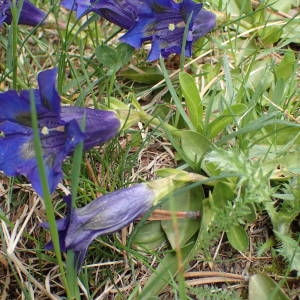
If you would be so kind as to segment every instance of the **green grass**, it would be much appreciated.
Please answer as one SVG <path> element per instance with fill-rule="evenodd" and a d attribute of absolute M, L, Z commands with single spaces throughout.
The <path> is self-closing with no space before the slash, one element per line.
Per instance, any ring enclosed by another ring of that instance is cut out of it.
<path fill-rule="evenodd" d="M 128 119 L 119 135 L 104 145 L 82 154 L 80 149 L 64 163 L 63 187 L 58 188 L 45 203 L 37 197 L 24 177 L 8 178 L 0 173 L 0 233 L 1 241 L 0 264 L 0 290 L 9 297 L 24 297 L 28 299 L 51 299 L 55 296 L 72 299 L 243 299 L 270 299 L 269 290 L 275 291 L 272 299 L 295 299 L 299 293 L 300 255 L 299 241 L 300 187 L 300 127 L 299 52 L 294 49 L 300 42 L 299 21 L 299 1 L 266 1 L 258 5 L 253 1 L 210 0 L 205 7 L 218 13 L 218 24 L 214 31 L 195 43 L 193 57 L 182 60 L 179 56 L 148 64 L 145 50 L 135 51 L 118 43 L 119 28 L 91 14 L 77 22 L 73 13 L 59 8 L 58 3 L 51 6 L 52 26 L 33 28 L 14 24 L 0 28 L 0 91 L 14 88 L 18 90 L 36 87 L 36 74 L 47 68 L 59 66 L 58 88 L 64 104 L 113 109 Z M 74 205 L 81 207 L 101 195 L 137 182 L 147 181 L 172 174 L 172 170 L 158 171 L 166 168 L 179 169 L 206 175 L 210 180 L 191 184 L 180 189 L 165 199 L 159 208 L 170 210 L 170 220 L 147 220 L 149 215 L 123 230 L 112 235 L 97 238 L 90 247 L 82 270 L 78 277 L 72 270 L 72 254 L 68 254 L 61 263 L 59 251 L 45 251 L 43 247 L 50 238 L 49 233 L 39 227 L 40 222 L 65 215 L 64 188 L 76 195 Z M 175 212 L 200 211 L 200 219 L 177 218 Z M 49 3 L 42 6 L 46 12 L 50 7 Z M 187 277 L 187 272 L 194 272 L 192 277 Z M 229 282 L 232 275 L 240 276 Z"/>

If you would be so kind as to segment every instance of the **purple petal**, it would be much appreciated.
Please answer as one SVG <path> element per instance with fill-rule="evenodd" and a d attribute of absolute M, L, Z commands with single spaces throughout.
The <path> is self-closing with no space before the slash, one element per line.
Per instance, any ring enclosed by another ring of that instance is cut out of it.
<path fill-rule="evenodd" d="M 197 15 L 194 21 L 194 23 L 192 29 L 193 35 L 195 40 L 203 36 L 209 32 L 215 27 L 216 23 L 216 15 L 211 12 L 205 10 L 201 10 Z"/>
<path fill-rule="evenodd" d="M 150 52 L 147 60 L 152 61 L 157 59 L 161 56 L 166 57 L 173 53 L 180 54 L 183 41 L 184 32 L 187 21 L 190 19 L 189 28 L 185 50 L 185 56 L 191 56 L 192 52 L 192 43 L 196 40 L 210 31 L 215 25 L 215 15 L 209 12 L 202 10 L 202 5 L 191 0 L 184 0 L 181 2 L 176 2 L 172 0 L 150 0 L 142 5 L 148 8 L 143 10 L 147 13 L 143 14 L 141 10 L 138 11 L 135 23 L 121 39 L 124 42 L 136 48 L 140 48 L 143 42 L 148 41 L 152 43 Z"/>
<path fill-rule="evenodd" d="M 1 26 L 4 22 L 8 23 L 9 22 L 9 18 L 8 16 L 10 13 L 10 1 L 6 0 L 4 0 L 0 2 L 0 24 Z"/>
<path fill-rule="evenodd" d="M 56 88 L 56 84 L 57 68 L 52 68 L 54 69 L 50 69 L 40 72 L 38 75 L 38 81 L 40 96 L 40 100 L 43 106 L 49 110 L 57 114 L 61 113 L 60 112 L 60 104 L 61 100 Z"/>
<path fill-rule="evenodd" d="M 115 232 L 126 226 L 138 217 L 150 209 L 154 200 L 154 192 L 145 184 L 136 184 L 136 185 L 110 193 L 93 201 L 84 207 L 74 210 L 69 226 L 65 242 L 68 249 L 72 249 L 75 251 L 80 251 L 86 248 L 89 243 L 98 236 Z"/>
<path fill-rule="evenodd" d="M 60 4 L 67 9 L 74 11 L 76 11 L 76 15 L 77 19 L 81 18 L 81 17 L 90 12 L 93 10 L 91 6 L 91 4 L 89 0 L 62 0 Z"/>
<path fill-rule="evenodd" d="M 8 121 L 0 122 L 0 132 L 4 132 L 5 134 L 4 136 L 0 136 L 0 169 L 4 172 L 9 176 L 16 176 L 20 174 L 19 169 L 24 163 L 24 158 L 22 154 L 24 145 L 30 143 L 32 136 L 32 130 L 16 123 Z"/>
<path fill-rule="evenodd" d="M 35 6 L 29 1 L 28 0 L 24 0 L 23 3 L 19 17 L 18 24 L 28 25 L 31 26 L 35 26 L 43 22 L 44 19 L 46 15 L 43 11 L 39 9 Z M 2 2 L 0 2 L 0 25 L 3 23 L 11 24 L 12 20 L 11 10 L 10 12 L 11 1 L 9 0 L 2 0 Z"/>
<path fill-rule="evenodd" d="M 88 248 L 90 244 L 96 237 L 100 235 L 112 233 L 119 230 L 133 221 L 138 217 L 148 211 L 151 207 L 155 199 L 155 192 L 146 184 L 142 183 L 110 193 L 98 198 L 82 208 L 74 209 L 71 206 L 71 200 L 70 196 L 66 197 L 68 209 L 67 217 L 61 220 L 57 221 L 59 230 L 59 235 L 61 246 L 63 251 L 73 250 L 75 254 L 75 267 L 78 271 L 82 264 Z M 47 249 L 53 247 L 51 242 L 46 245 Z M 47 223 L 43 223 L 41 227 L 48 228 Z"/>
<path fill-rule="evenodd" d="M 131 28 L 134 24 L 137 17 L 137 14 L 140 6 L 139 1 L 121 0 L 117 1 L 113 0 L 91 0 L 91 4 L 95 11 L 97 13 L 103 17 L 107 20 L 123 28 L 127 29 Z"/>
<path fill-rule="evenodd" d="M 145 30 L 146 26 L 152 22 L 153 22 L 153 19 L 149 17 L 143 17 L 145 18 L 140 18 L 130 30 L 120 38 L 121 41 L 126 43 L 135 48 L 140 48 L 142 45 L 143 41 L 149 39 L 145 34 Z"/>
<path fill-rule="evenodd" d="M 44 12 L 39 9 L 30 2 L 28 0 L 24 0 L 19 19 L 19 24 L 34 26 L 35 26 L 42 22 L 46 16 Z"/>
<path fill-rule="evenodd" d="M 1 93 L 0 94 L 0 122 L 6 120 L 15 121 L 23 116 L 25 119 L 25 116 L 27 120 L 23 120 L 30 124 L 31 123 L 30 110 L 30 104 L 27 99 L 25 99 L 19 95 L 18 94 L 15 90 L 9 90 L 9 91 Z"/>
<path fill-rule="evenodd" d="M 94 109 L 79 107 L 63 106 L 61 109 L 61 117 L 64 122 L 68 122 L 71 120 L 76 120 L 79 124 L 83 124 L 84 129 L 83 131 L 85 135 L 84 140 L 84 149 L 87 150 L 97 145 L 100 145 L 107 141 L 116 135 L 120 127 L 120 121 L 116 116 L 114 112 L 102 110 Z"/>

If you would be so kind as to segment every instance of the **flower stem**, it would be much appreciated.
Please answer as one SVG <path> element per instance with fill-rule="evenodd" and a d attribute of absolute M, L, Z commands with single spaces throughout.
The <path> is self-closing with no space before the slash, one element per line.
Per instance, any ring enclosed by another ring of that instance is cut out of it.
<path fill-rule="evenodd" d="M 65 273 L 64 266 L 60 249 L 59 237 L 56 223 L 53 205 L 51 200 L 51 196 L 46 175 L 46 170 L 44 164 L 43 158 L 42 147 L 39 134 L 37 114 L 33 92 L 31 92 L 30 99 L 31 113 L 32 125 L 34 136 L 34 146 L 39 173 L 43 194 L 44 206 L 45 204 L 47 219 L 49 224 L 49 228 L 57 261 L 60 270 L 62 281 L 64 285 L 68 298 L 71 299 L 70 291 L 68 283 L 66 279 Z"/>

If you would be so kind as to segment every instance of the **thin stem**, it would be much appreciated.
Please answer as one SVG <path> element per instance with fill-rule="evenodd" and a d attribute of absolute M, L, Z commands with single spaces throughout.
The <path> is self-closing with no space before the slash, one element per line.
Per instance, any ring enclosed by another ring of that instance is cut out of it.
<path fill-rule="evenodd" d="M 68 283 L 66 279 L 65 273 L 64 266 L 60 249 L 59 237 L 55 218 L 54 209 L 52 204 L 50 192 L 46 174 L 46 171 L 43 159 L 42 147 L 39 134 L 37 115 L 34 97 L 33 92 L 31 92 L 30 99 L 31 113 L 32 125 L 34 137 L 34 146 L 40 179 L 42 188 L 44 204 L 46 209 L 46 213 L 53 245 L 58 265 L 60 270 L 62 281 L 64 285 L 67 295 L 70 296 L 70 291 Z"/>

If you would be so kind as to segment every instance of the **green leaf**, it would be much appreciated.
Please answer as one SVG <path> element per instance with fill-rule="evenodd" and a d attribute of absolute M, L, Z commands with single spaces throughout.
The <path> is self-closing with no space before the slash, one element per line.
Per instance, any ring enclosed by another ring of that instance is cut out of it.
<path fill-rule="evenodd" d="M 113 48 L 103 44 L 98 46 L 95 51 L 96 56 L 99 62 L 103 64 L 103 65 L 107 67 L 112 68 L 115 66 L 116 66 L 116 62 L 118 62 L 118 55 L 115 49 L 113 49 Z"/>
<path fill-rule="evenodd" d="M 121 44 L 115 49 L 113 48 L 103 44 L 98 46 L 95 51 L 96 56 L 99 62 L 103 64 L 104 66 L 108 67 L 112 74 L 116 72 L 121 68 L 128 63 L 130 59 L 133 52 L 133 48 L 130 46 L 126 44 Z"/>
<path fill-rule="evenodd" d="M 230 241 L 231 246 L 237 250 L 242 252 L 246 250 L 249 246 L 249 239 L 247 233 L 244 228 L 240 225 L 234 225 L 236 226 L 232 226 L 226 233 L 229 243 Z"/>
<path fill-rule="evenodd" d="M 192 165 L 195 165 L 200 164 L 199 163 L 205 154 L 212 149 L 212 145 L 211 143 L 206 137 L 199 133 L 193 131 L 187 130 L 183 131 L 179 132 L 179 133 L 181 140 L 181 146 L 184 153 L 188 161 L 186 161 Z"/>
<path fill-rule="evenodd" d="M 120 67 L 122 67 L 126 65 L 130 62 L 131 57 L 134 51 L 134 48 L 131 46 L 125 43 L 122 43 L 117 46 L 116 51 L 117 52 L 120 63 Z"/>
<path fill-rule="evenodd" d="M 267 276 L 262 274 L 256 274 L 250 277 L 249 286 L 249 300 L 289 300 L 289 299 L 277 283 Z"/>
<path fill-rule="evenodd" d="M 259 31 L 259 35 L 264 44 L 272 44 L 277 42 L 280 38 L 282 34 L 282 26 L 280 25 L 281 26 L 276 26 L 268 27 L 264 28 Z"/>
<path fill-rule="evenodd" d="M 161 221 L 162 227 L 167 236 L 172 248 L 175 249 L 178 244 L 182 248 L 186 243 L 199 229 L 200 224 L 199 220 L 188 218 L 186 219 L 177 219 L 178 231 L 179 232 L 175 232 L 172 220 L 167 220 Z M 198 187 L 193 190 L 189 190 L 176 194 L 169 198 L 169 200 L 163 204 L 162 208 L 165 209 L 177 211 L 199 211 L 201 207 L 201 201 L 204 197 L 203 189 Z"/>
<path fill-rule="evenodd" d="M 143 68 L 138 69 L 140 70 L 135 70 L 131 69 L 121 70 L 118 75 L 119 76 L 123 78 L 129 79 L 136 82 L 146 84 L 154 84 L 158 82 L 164 78 L 161 72 L 157 68 L 153 67 L 147 67 Z"/>
<path fill-rule="evenodd" d="M 215 184 L 212 194 L 213 202 L 213 203 L 217 208 L 221 209 L 225 206 L 228 201 L 233 201 L 235 197 L 235 193 L 234 190 L 235 186 L 230 186 L 229 183 L 221 181 L 220 181 Z"/>
<path fill-rule="evenodd" d="M 225 109 L 221 115 L 209 124 L 208 128 L 210 133 L 211 137 L 215 137 L 222 131 L 238 117 L 242 115 L 247 109 L 247 106 L 243 104 L 235 104 L 226 109 Z"/>
<path fill-rule="evenodd" d="M 279 1 L 270 1 L 270 4 L 273 9 L 279 11 L 288 13 L 290 10 L 293 4 L 295 6 L 297 1 L 293 0 L 287 0 L 281 1 L 277 0 Z M 299 1 L 298 4 L 299 6 Z"/>
<path fill-rule="evenodd" d="M 289 21 L 283 28 L 283 32 L 282 37 L 283 38 L 287 39 L 294 43 L 300 43 L 300 18 L 294 18 L 294 19 Z M 281 2 L 283 2 L 282 0 Z"/>
<path fill-rule="evenodd" d="M 280 241 L 281 243 L 281 247 L 279 247 L 278 252 L 286 259 L 290 266 L 291 271 L 292 270 L 296 270 L 298 274 L 299 277 L 300 275 L 300 249 L 299 242 L 300 238 L 299 237 L 297 241 L 285 234 L 281 234 L 280 232 L 276 231 L 275 232 L 275 233 L 277 237 Z"/>
<path fill-rule="evenodd" d="M 203 109 L 202 102 L 201 100 L 199 91 L 196 85 L 195 80 L 193 76 L 189 74 L 184 72 L 180 72 L 179 75 L 179 80 L 181 88 L 189 113 L 192 122 L 195 128 L 200 132 L 203 128 L 203 124 L 202 119 Z"/>
<path fill-rule="evenodd" d="M 174 277 L 178 269 L 178 258 L 174 252 L 169 252 L 171 253 L 166 253 L 164 257 L 160 262 L 154 273 L 150 277 L 146 283 L 141 293 L 137 299 L 141 300 L 148 299 L 153 299 L 153 297 L 157 295 L 168 285 L 171 280 L 172 282 Z M 187 257 L 191 250 L 191 246 L 181 249 L 181 254 L 183 261 Z"/>
<path fill-rule="evenodd" d="M 294 52 L 291 50 L 287 50 L 283 58 L 276 68 L 275 71 L 276 78 L 280 79 L 287 80 L 295 73 L 296 64 L 296 60 Z"/>
<path fill-rule="evenodd" d="M 160 221 L 151 221 L 140 226 L 136 233 L 134 235 L 132 243 L 137 246 L 144 249 L 148 250 L 152 250 L 157 248 L 161 246 L 165 240 L 165 234 L 162 229 Z"/>

